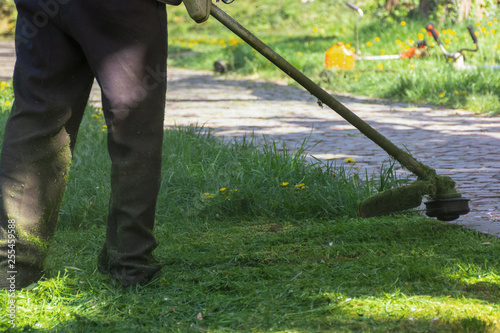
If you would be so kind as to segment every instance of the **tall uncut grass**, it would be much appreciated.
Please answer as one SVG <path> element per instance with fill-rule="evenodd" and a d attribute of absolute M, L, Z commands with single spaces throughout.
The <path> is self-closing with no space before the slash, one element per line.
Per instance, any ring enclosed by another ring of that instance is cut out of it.
<path fill-rule="evenodd" d="M 314 163 L 306 161 L 307 139 L 297 151 L 289 151 L 285 143 L 279 146 L 274 142 L 267 141 L 259 146 L 254 138 L 249 137 L 239 141 L 227 142 L 212 135 L 209 129 L 189 127 L 165 130 L 163 161 L 163 180 L 158 203 L 158 212 L 164 220 L 207 217 L 226 218 L 250 218 L 262 217 L 285 218 L 328 218 L 334 216 L 356 216 L 357 206 L 362 199 L 376 192 L 380 177 L 361 176 L 351 163 L 342 161 L 336 166 L 318 161 Z M 108 194 L 109 165 L 105 144 L 105 134 L 100 130 L 104 122 L 99 110 L 90 109 L 82 128 L 72 166 L 63 214 L 68 216 L 74 226 L 81 222 L 90 223 L 103 218 Z"/>

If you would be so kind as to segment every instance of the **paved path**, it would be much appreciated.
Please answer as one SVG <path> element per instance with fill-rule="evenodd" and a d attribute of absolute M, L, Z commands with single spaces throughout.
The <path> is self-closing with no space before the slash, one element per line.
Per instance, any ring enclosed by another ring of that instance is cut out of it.
<path fill-rule="evenodd" d="M 237 138 L 247 134 L 265 135 L 270 139 L 286 142 L 288 147 L 299 146 L 308 136 L 310 146 L 320 141 L 309 153 L 320 159 L 338 159 L 340 163 L 345 158 L 356 158 L 356 165 L 369 172 L 376 171 L 384 161 L 386 165 L 390 158 L 384 151 L 360 133 L 328 107 L 320 108 L 313 97 L 301 88 L 275 83 L 236 79 L 229 77 L 214 77 L 212 73 L 170 68 L 169 81 L 165 126 L 198 124 L 214 129 L 216 134 L 229 138 Z M 404 105 L 362 98 L 338 97 L 341 102 L 400 147 L 405 147 L 419 160 L 437 170 L 438 174 L 451 176 L 457 183 L 458 190 L 466 197 L 471 199 L 471 212 L 454 222 L 479 231 L 500 237 L 500 117 L 484 117 L 460 110 L 453 110 L 431 107 L 408 107 Z M 0 42 L 0 78 L 9 78 L 13 61 L 12 44 Z M 92 101 L 99 103 L 98 91 L 94 90 Z"/>

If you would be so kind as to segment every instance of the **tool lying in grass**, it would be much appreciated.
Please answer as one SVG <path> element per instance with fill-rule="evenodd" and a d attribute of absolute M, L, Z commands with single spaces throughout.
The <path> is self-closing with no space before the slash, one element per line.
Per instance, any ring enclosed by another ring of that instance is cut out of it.
<path fill-rule="evenodd" d="M 305 88 L 321 102 L 327 105 L 398 161 L 402 166 L 418 176 L 417 180 L 409 185 L 388 190 L 381 192 L 362 201 L 359 207 L 359 214 L 364 217 L 383 215 L 417 207 L 421 204 L 423 195 L 428 195 L 431 201 L 426 202 L 427 208 L 426 214 L 444 221 L 456 220 L 459 216 L 469 212 L 468 199 L 462 198 L 461 194 L 455 189 L 455 183 L 450 177 L 437 175 L 435 170 L 419 162 L 409 154 L 398 147 L 347 108 L 274 51 L 214 4 L 211 4 L 211 15 L 275 65 Z"/>
<path fill-rule="evenodd" d="M 356 61 L 377 61 L 416 58 L 424 57 L 426 54 L 426 49 L 427 45 L 425 40 L 418 40 L 415 46 L 412 47 L 400 54 L 392 55 L 366 56 L 361 56 L 361 53 L 359 49 L 358 26 L 359 22 L 364 15 L 362 9 L 355 5 L 349 2 L 345 2 L 347 6 L 358 13 L 359 15 L 354 27 L 355 41 L 355 52 L 353 52 L 346 47 L 345 47 L 343 43 L 337 43 L 325 52 L 325 68 L 330 69 L 334 67 L 341 69 L 353 69 Z"/>
<path fill-rule="evenodd" d="M 428 34 L 434 38 L 443 54 L 449 59 L 453 62 L 453 66 L 457 69 L 475 69 L 479 68 L 492 69 L 500 69 L 500 65 L 495 65 L 487 66 L 489 65 L 479 66 L 469 65 L 465 64 L 465 59 L 464 52 L 477 52 L 479 49 L 479 43 L 476 34 L 472 25 L 469 25 L 467 28 L 472 39 L 474 43 L 474 49 L 464 48 L 456 51 L 448 52 L 442 42 L 439 36 L 439 32 L 435 28 L 434 23 L 429 23 L 426 28 Z"/>

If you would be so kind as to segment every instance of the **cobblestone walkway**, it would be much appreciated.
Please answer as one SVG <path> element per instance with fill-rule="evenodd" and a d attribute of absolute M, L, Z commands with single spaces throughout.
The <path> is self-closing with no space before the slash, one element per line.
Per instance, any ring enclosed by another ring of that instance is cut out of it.
<path fill-rule="evenodd" d="M 375 172 L 383 163 L 389 163 L 389 156 L 380 148 L 360 133 L 328 107 L 319 108 L 314 97 L 301 88 L 275 83 L 236 79 L 228 77 L 214 77 L 212 73 L 170 68 L 165 126 L 198 124 L 215 130 L 215 134 L 231 139 L 254 133 L 258 138 L 264 135 L 269 139 L 286 142 L 288 147 L 300 146 L 305 138 L 309 138 L 309 146 L 320 142 L 309 153 L 319 159 L 338 159 L 340 164 L 344 158 L 354 158 L 361 171 Z M 435 169 L 441 175 L 451 176 L 456 182 L 458 190 L 470 200 L 471 212 L 454 222 L 479 231 L 500 237 L 500 117 L 487 117 L 475 115 L 469 112 L 431 107 L 410 107 L 400 104 L 372 100 L 364 98 L 339 97 L 340 101 L 355 113 L 400 147 L 405 147 L 419 160 Z M 8 78 L 12 70 L 13 54 L 11 43 L 0 43 L 0 78 Z M 92 97 L 92 101 L 100 103 L 97 88 Z"/>

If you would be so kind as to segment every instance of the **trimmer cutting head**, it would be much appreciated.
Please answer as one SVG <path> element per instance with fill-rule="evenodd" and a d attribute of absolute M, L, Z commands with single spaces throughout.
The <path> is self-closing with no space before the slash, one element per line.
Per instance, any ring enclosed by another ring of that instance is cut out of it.
<path fill-rule="evenodd" d="M 468 203 L 470 199 L 459 197 L 461 198 L 448 198 L 429 201 L 425 202 L 426 208 L 426 215 L 430 217 L 435 217 L 439 220 L 444 221 L 450 221 L 458 219 L 462 215 L 466 214 L 470 211 Z"/>
<path fill-rule="evenodd" d="M 434 217 L 442 221 L 451 221 L 457 219 L 462 215 L 466 214 L 470 211 L 468 203 L 469 199 L 463 197 L 455 189 L 455 184 L 449 177 L 436 175 L 427 178 L 427 180 L 418 180 L 409 185 L 390 189 L 371 196 L 362 201 L 358 208 L 360 216 L 365 217 L 379 216 L 410 209 L 420 206 L 423 196 L 429 196 L 432 200 L 425 202 L 426 206 L 426 215 L 430 217 Z"/>

